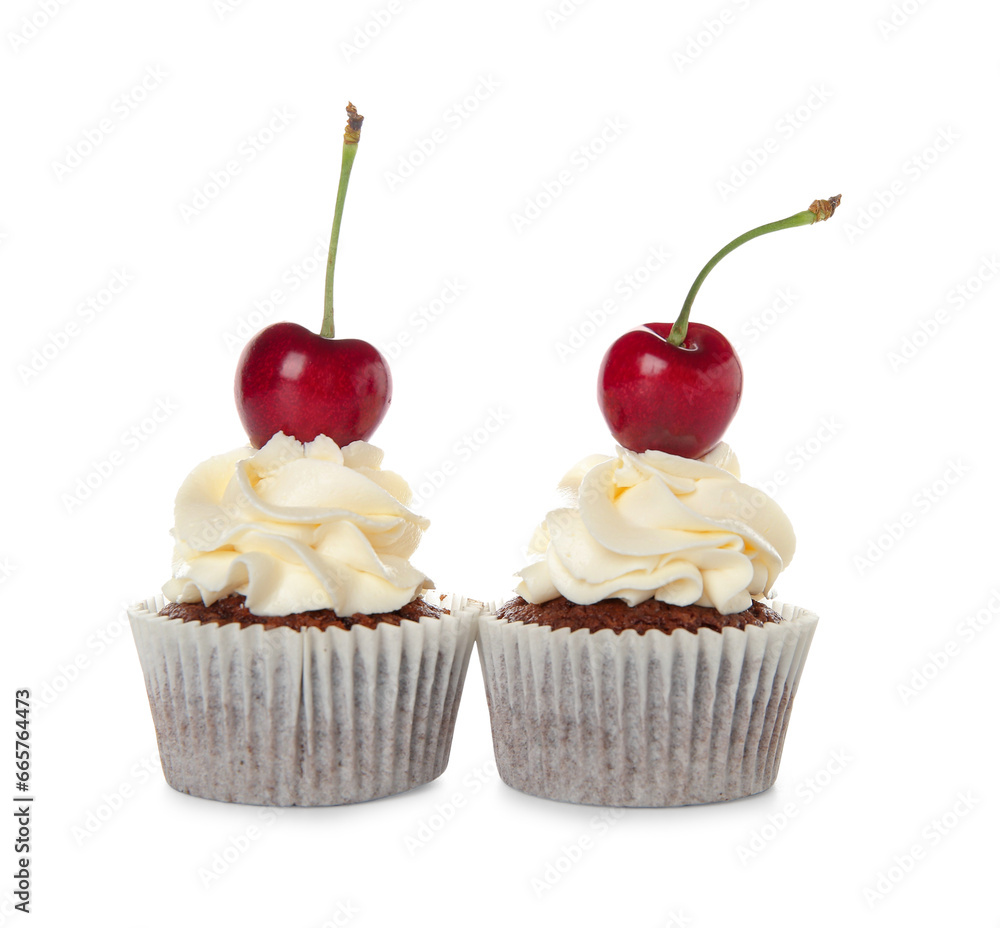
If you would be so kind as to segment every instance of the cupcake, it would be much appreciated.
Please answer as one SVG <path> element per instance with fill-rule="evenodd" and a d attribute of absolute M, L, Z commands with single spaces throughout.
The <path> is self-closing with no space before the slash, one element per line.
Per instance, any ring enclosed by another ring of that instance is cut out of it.
<path fill-rule="evenodd" d="M 181 792 L 218 800 L 271 805 L 337 805 L 395 794 L 431 781 L 445 770 L 479 610 L 458 597 L 431 594 L 428 578 L 409 562 L 428 523 L 406 507 L 412 493 L 402 477 L 381 469 L 382 452 L 368 441 L 390 407 L 392 383 L 387 361 L 373 345 L 358 339 L 334 339 L 333 278 L 343 207 L 363 119 L 348 103 L 341 174 L 330 245 L 322 327 L 318 335 L 295 323 L 277 322 L 250 338 L 236 366 L 236 405 L 251 444 L 204 461 L 185 480 L 176 498 L 173 575 L 159 595 L 129 610 L 167 783 Z"/>
<path fill-rule="evenodd" d="M 520 572 L 515 598 L 480 618 L 478 640 L 498 770 L 505 783 L 537 797 L 609 806 L 675 806 L 735 799 L 762 792 L 774 783 L 801 673 L 818 620 L 811 611 L 770 598 L 774 582 L 795 553 L 795 537 L 788 519 L 773 499 L 741 482 L 737 458 L 721 437 L 737 409 L 742 391 L 742 366 L 727 338 L 711 327 L 687 322 L 693 298 L 708 272 L 728 251 L 761 234 L 829 218 L 840 199 L 815 202 L 807 211 L 748 232 L 719 252 L 699 275 L 675 324 L 650 323 L 620 337 L 606 353 L 599 376 L 599 403 L 618 446 L 615 456 L 590 456 L 579 463 L 561 481 L 568 504 L 547 514 L 530 547 L 536 560 Z"/>
<path fill-rule="evenodd" d="M 584 460 L 565 477 L 562 486 L 572 494 L 570 505 L 549 513 L 532 542 L 539 559 L 521 571 L 516 598 L 480 619 L 479 646 L 499 774 L 508 785 L 544 798 L 614 806 L 670 806 L 733 799 L 763 791 L 773 784 L 799 678 L 817 620 L 809 611 L 762 598 L 794 551 L 794 535 L 786 517 L 772 500 L 740 482 L 736 457 L 724 443 L 698 461 L 656 451 L 637 454 L 620 447 L 615 457 Z"/>
<path fill-rule="evenodd" d="M 175 507 L 173 578 L 163 586 L 164 595 L 135 606 L 128 612 L 144 675 L 166 781 L 178 791 L 218 800 L 271 805 L 336 805 L 396 794 L 437 778 L 447 765 L 454 725 L 475 633 L 474 610 L 458 598 L 428 595 L 429 580 L 409 561 L 428 522 L 405 507 L 411 491 L 398 475 L 381 469 L 382 451 L 361 440 L 341 448 L 325 435 L 304 444 L 279 432 L 258 451 L 249 446 L 211 458 L 195 468 L 180 488 Z"/>

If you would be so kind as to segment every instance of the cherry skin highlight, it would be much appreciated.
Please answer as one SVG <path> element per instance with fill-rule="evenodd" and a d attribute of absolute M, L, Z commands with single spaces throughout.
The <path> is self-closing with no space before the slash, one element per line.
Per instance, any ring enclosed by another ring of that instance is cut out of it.
<path fill-rule="evenodd" d="M 235 400 L 240 419 L 254 447 L 260 448 L 279 430 L 301 442 L 311 441 L 322 433 L 342 446 L 356 440 L 368 440 L 384 417 L 391 401 L 392 385 L 388 362 L 375 347 L 363 340 L 326 338 L 294 323 L 281 322 L 261 330 L 247 343 L 238 362 L 235 381 Z"/>
<path fill-rule="evenodd" d="M 617 443 L 634 452 L 655 450 L 691 458 L 701 457 L 719 442 L 739 407 L 743 382 L 742 364 L 729 341 L 713 327 L 690 322 L 682 345 L 673 345 L 667 340 L 673 326 L 669 323 L 650 323 L 624 334 L 611 345 L 602 362 L 598 377 L 598 404 Z"/>

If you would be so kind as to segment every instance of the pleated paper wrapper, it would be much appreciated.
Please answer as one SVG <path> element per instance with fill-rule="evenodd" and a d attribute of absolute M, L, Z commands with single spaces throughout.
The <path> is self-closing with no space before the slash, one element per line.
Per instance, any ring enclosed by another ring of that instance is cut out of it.
<path fill-rule="evenodd" d="M 456 716 L 476 631 L 479 606 L 462 598 L 427 594 L 427 600 L 450 610 L 452 614 L 366 628 L 295 629 L 181 621 L 156 614 L 164 604 L 161 596 L 129 608 L 129 618 L 144 675 L 165 779 L 177 791 L 205 798 L 260 805 L 312 806 L 354 803 L 399 793 L 438 778 L 447 765 Z"/>
<path fill-rule="evenodd" d="M 569 630 L 502 620 L 489 613 L 479 616 L 479 647 L 499 775 L 509 786 L 539 797 L 596 805 L 661 807 L 731 800 L 762 792 L 774 783 L 798 682 L 818 619 L 816 615 L 795 605 L 768 602 L 784 621 L 740 629 L 658 632 Z"/>

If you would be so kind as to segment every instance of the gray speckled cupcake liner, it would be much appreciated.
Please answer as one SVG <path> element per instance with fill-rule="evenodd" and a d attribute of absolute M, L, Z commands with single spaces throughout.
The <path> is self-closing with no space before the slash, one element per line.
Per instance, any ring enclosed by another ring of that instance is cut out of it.
<path fill-rule="evenodd" d="M 774 783 L 797 686 L 818 618 L 802 607 L 769 602 L 785 621 L 740 629 L 658 632 L 574 631 L 508 621 L 486 614 L 479 616 L 479 651 L 491 718 L 497 766 L 502 780 L 516 789 L 543 798 L 596 805 L 662 807 L 736 799 L 764 791 Z"/>
<path fill-rule="evenodd" d="M 391 626 L 293 630 L 182 621 L 157 615 L 164 599 L 157 597 L 129 608 L 129 617 L 146 684 L 165 779 L 173 789 L 199 797 L 258 805 L 313 806 L 354 803 L 399 793 L 436 779 L 446 768 L 464 680 L 475 638 L 478 607 L 459 597 L 446 597 L 440 604 L 452 614 Z"/>

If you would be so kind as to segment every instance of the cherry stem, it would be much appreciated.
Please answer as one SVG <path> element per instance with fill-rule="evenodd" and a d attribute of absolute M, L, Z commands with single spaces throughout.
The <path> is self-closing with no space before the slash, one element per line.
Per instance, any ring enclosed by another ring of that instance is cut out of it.
<path fill-rule="evenodd" d="M 348 121 L 345 128 L 341 170 L 329 249 L 325 288 L 324 317 L 320 335 L 326 338 L 334 338 L 333 291 L 334 274 L 341 223 L 350 175 L 357 151 L 361 128 L 364 117 L 359 115 L 352 103 L 347 104 Z"/>
<path fill-rule="evenodd" d="M 678 318 L 673 324 L 667 341 L 674 346 L 682 346 L 687 335 L 690 311 L 695 298 L 703 282 L 715 266 L 728 254 L 745 243 L 762 235 L 785 229 L 808 225 L 831 218 L 841 199 L 839 194 L 827 200 L 815 200 L 808 209 L 782 220 L 762 225 L 747 232 L 735 239 L 725 246 L 711 258 L 701 271 L 690 288 Z"/>

